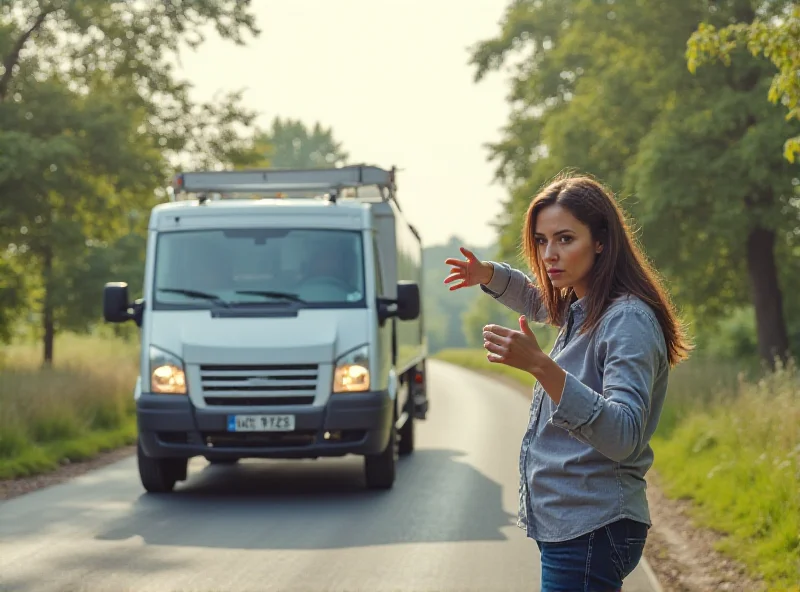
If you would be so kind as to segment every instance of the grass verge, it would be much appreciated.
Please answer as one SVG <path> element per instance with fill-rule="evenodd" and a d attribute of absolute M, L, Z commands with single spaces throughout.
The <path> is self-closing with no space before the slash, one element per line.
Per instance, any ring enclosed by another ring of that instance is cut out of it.
<path fill-rule="evenodd" d="M 138 368 L 138 345 L 120 340 L 86 336 L 65 335 L 58 338 L 54 347 L 56 363 L 48 369 L 41 366 L 41 347 L 37 344 L 18 344 L 4 348 L 0 369 L 0 479 L 39 474 L 56 468 L 62 463 L 89 459 L 101 452 L 135 442 L 136 427 L 132 391 Z"/>
<path fill-rule="evenodd" d="M 785 591 L 796 585 L 800 574 L 800 373 L 793 365 L 757 380 L 746 380 L 735 365 L 707 360 L 692 360 L 680 366 L 672 373 L 668 396 L 659 427 L 652 443 L 655 453 L 655 466 L 667 496 L 691 500 L 696 523 L 727 535 L 720 541 L 720 551 L 746 565 L 753 576 L 763 579 L 770 591 Z M 523 372 L 488 362 L 482 349 L 456 349 L 439 351 L 435 358 L 475 370 L 495 371 L 528 385 L 531 379 Z"/>
<path fill-rule="evenodd" d="M 730 535 L 719 542 L 720 550 L 744 563 L 752 573 L 762 577 L 771 590 L 788 590 L 800 580 L 800 383 L 797 369 L 789 368 L 771 374 L 756 382 L 741 382 L 733 389 L 718 392 L 714 402 L 683 417 L 669 435 L 657 434 L 653 442 L 657 468 L 667 495 L 691 500 L 698 523 Z"/>

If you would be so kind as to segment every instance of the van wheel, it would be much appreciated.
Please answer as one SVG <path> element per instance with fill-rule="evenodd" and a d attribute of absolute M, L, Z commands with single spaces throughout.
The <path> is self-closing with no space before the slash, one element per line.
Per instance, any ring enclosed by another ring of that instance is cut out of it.
<path fill-rule="evenodd" d="M 146 491 L 150 493 L 168 493 L 173 491 L 175 484 L 186 479 L 187 475 L 188 459 L 182 458 L 153 458 L 146 455 L 139 440 L 137 442 L 137 454 L 138 468 L 141 482 Z"/>
<path fill-rule="evenodd" d="M 398 456 L 397 435 L 397 429 L 393 424 L 386 448 L 380 453 L 376 455 L 366 455 L 364 462 L 366 484 L 369 489 L 391 489 L 394 483 L 396 474 L 396 465 Z"/>

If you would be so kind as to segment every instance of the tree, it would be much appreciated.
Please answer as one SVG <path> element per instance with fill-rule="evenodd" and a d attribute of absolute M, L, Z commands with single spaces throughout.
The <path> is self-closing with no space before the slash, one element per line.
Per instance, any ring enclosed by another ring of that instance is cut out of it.
<path fill-rule="evenodd" d="M 760 353 L 766 361 L 787 353 L 788 343 L 781 284 L 788 285 L 780 270 L 795 265 L 787 254 L 797 241 L 798 209 L 793 203 L 793 171 L 776 151 L 776 140 L 787 128 L 782 116 L 762 99 L 770 74 L 766 63 L 750 57 L 728 68 L 710 66 L 703 78 L 690 75 L 684 57 L 688 36 L 704 19 L 716 24 L 747 19 L 752 13 L 749 1 L 735 0 L 710 12 L 707 2 L 692 0 L 670 3 L 516 0 L 509 6 L 497 37 L 474 46 L 472 57 L 477 79 L 521 54 L 512 82 L 512 115 L 501 142 L 491 146 L 491 158 L 498 161 L 498 178 L 510 188 L 512 198 L 507 202 L 501 244 L 506 257 L 518 250 L 522 215 L 536 191 L 559 171 L 569 168 L 592 174 L 618 190 L 622 205 L 639 221 L 646 250 L 671 283 L 673 292 L 700 330 L 708 330 L 718 320 L 751 299 L 756 311 Z"/>
<path fill-rule="evenodd" d="M 774 76 L 767 97 L 773 103 L 781 102 L 788 110 L 787 119 L 800 119 L 800 3 L 779 1 L 762 3 L 760 15 L 750 22 L 740 22 L 719 28 L 712 24 L 702 21 L 687 43 L 688 69 L 694 74 L 700 66 L 719 60 L 730 66 L 733 51 L 744 44 L 753 56 L 761 55 L 771 60 L 779 71 Z M 793 163 L 800 152 L 800 135 L 785 140 L 783 150 L 785 158 Z"/>
<path fill-rule="evenodd" d="M 103 257 L 101 249 L 117 244 L 133 231 L 132 218 L 143 217 L 159 197 L 172 165 L 222 166 L 246 157 L 251 143 L 240 131 L 255 115 L 239 107 L 240 93 L 234 92 L 209 104 L 195 104 L 188 98 L 189 84 L 176 80 L 169 58 L 185 40 L 191 47 L 202 41 L 202 27 L 212 23 L 223 37 L 243 44 L 243 32 L 258 34 L 247 1 L 211 0 L 180 4 L 149 0 L 135 3 L 103 0 L 22 0 L 0 10 L 0 186 L 3 250 L 11 264 L 0 267 L 4 283 L 14 277 L 8 270 L 25 267 L 41 286 L 41 312 L 45 363 L 52 363 L 54 333 L 58 326 L 77 326 L 86 320 L 86 300 L 78 294 Z"/>
<path fill-rule="evenodd" d="M 256 143 L 268 147 L 265 157 L 272 167 L 288 169 L 329 168 L 346 164 L 348 157 L 341 144 L 334 139 L 332 128 L 324 128 L 320 123 L 316 123 L 310 128 L 301 121 L 276 117 L 272 122 L 270 129 L 256 135 Z"/>
<path fill-rule="evenodd" d="M 234 132 L 237 125 L 249 125 L 255 115 L 240 107 L 241 92 L 233 91 L 206 104 L 195 104 L 189 99 L 190 84 L 176 79 L 170 58 L 178 53 L 183 42 L 193 49 L 204 41 L 203 28 L 211 23 L 221 37 L 243 45 L 245 33 L 260 34 L 250 9 L 251 0 L 202 0 L 190 3 L 167 3 L 157 0 L 130 2 L 123 0 L 20 0 L 12 6 L 4 6 L 0 15 L 0 54 L 4 66 L 0 78 L 0 102 L 15 94 L 13 90 L 17 78 L 17 91 L 40 79 L 62 73 L 73 87 L 86 89 L 88 82 L 99 78 L 134 90 L 135 98 L 129 107 L 143 107 L 147 115 L 141 126 L 169 153 L 190 158 L 219 156 L 241 140 Z"/>
<path fill-rule="evenodd" d="M 27 90 L 25 101 L 5 103 L 0 110 L 0 128 L 16 128 L 15 132 L 0 134 L 0 152 L 15 155 L 0 170 L 0 184 L 7 205 L 0 215 L 0 225 L 18 230 L 12 239 L 17 260 L 27 270 L 36 270 L 42 291 L 41 312 L 45 361 L 52 362 L 54 333 L 60 321 L 80 316 L 76 307 L 82 302 L 71 298 L 85 250 L 94 243 L 111 240 L 124 224 L 131 210 L 146 208 L 153 202 L 156 182 L 165 167 L 160 152 L 149 138 L 135 132 L 142 119 L 119 107 L 120 93 L 98 85 L 84 96 L 75 95 L 58 80 L 40 83 Z M 65 313 L 58 319 L 59 309 Z M 26 113 L 36 114 L 27 119 Z"/>

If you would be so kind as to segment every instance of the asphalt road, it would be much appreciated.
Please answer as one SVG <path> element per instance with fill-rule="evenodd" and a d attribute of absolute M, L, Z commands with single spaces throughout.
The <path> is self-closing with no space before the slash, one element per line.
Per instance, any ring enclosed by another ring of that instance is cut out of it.
<path fill-rule="evenodd" d="M 405 592 L 538 591 L 539 568 L 537 547 L 515 525 L 517 497 L 517 455 L 529 403 L 519 392 L 483 376 L 440 363 L 430 363 L 430 419 L 418 424 L 418 448 L 411 457 L 401 459 L 397 484 L 390 492 L 370 492 L 363 489 L 361 460 L 354 458 L 313 461 L 243 461 L 234 467 L 211 466 L 201 459 L 192 461 L 190 477 L 172 495 L 146 495 L 140 485 L 133 457 L 61 484 L 0 503 L 0 591 L 203 592 L 232 591 Z M 655 592 L 641 566 L 626 583 L 625 592 Z"/>

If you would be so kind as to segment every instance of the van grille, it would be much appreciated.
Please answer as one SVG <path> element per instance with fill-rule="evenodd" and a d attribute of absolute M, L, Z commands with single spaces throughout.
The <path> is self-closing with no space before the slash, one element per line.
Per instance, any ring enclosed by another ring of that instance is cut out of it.
<path fill-rule="evenodd" d="M 312 404 L 315 396 L 318 378 L 318 365 L 200 365 L 200 371 L 202 388 L 207 405 L 239 405 L 243 403 L 249 406 L 297 404 Z"/>

